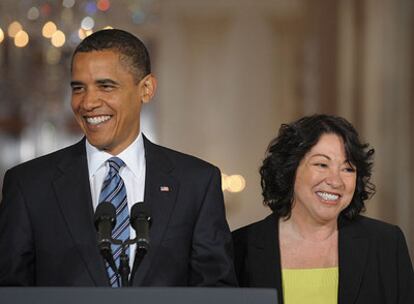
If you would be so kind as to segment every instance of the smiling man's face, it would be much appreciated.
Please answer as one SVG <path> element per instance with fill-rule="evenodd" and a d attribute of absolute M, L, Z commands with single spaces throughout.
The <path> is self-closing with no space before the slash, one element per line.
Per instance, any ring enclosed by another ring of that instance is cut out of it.
<path fill-rule="evenodd" d="M 71 105 L 77 121 L 90 144 L 113 155 L 117 155 L 130 145 L 138 135 L 140 130 L 140 114 L 142 102 L 148 102 L 148 81 L 152 82 L 152 76 L 148 75 L 137 83 L 133 75 L 125 66 L 125 62 L 121 62 L 119 53 L 111 50 L 103 51 L 80 52 L 75 55 L 73 60 L 71 85 L 72 89 L 72 98 Z"/>

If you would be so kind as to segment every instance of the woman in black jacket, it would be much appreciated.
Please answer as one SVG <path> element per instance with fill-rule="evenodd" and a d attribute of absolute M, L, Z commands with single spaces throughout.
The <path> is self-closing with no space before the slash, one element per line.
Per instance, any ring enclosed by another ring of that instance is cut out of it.
<path fill-rule="evenodd" d="M 351 124 L 343 118 L 326 115 L 308 116 L 287 125 L 282 125 L 276 138 L 270 143 L 267 155 L 260 170 L 264 202 L 272 210 L 272 214 L 263 220 L 237 230 L 233 234 L 235 249 L 235 265 L 240 285 L 244 287 L 269 287 L 277 289 L 281 303 L 336 303 L 345 304 L 354 303 L 414 303 L 414 273 L 403 234 L 398 227 L 359 215 L 366 208 L 364 203 L 375 191 L 374 185 L 370 182 L 373 150 L 366 144 L 362 144 L 357 133 Z"/>

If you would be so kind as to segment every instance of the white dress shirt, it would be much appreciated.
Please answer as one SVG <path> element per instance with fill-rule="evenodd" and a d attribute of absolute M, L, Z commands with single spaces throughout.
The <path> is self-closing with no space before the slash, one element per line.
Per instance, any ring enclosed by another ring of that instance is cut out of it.
<path fill-rule="evenodd" d="M 145 179 L 146 166 L 144 145 L 142 133 L 140 132 L 138 136 L 132 144 L 116 156 L 124 161 L 126 165 L 120 169 L 119 174 L 123 180 L 126 188 L 128 207 L 130 212 L 133 205 L 136 203 L 144 201 Z M 104 151 L 99 150 L 93 146 L 86 139 L 86 149 L 89 175 L 90 187 L 94 211 L 99 203 L 99 199 L 101 188 L 105 178 L 109 171 L 109 165 L 106 160 L 114 156 Z M 130 267 L 132 268 L 135 252 L 136 244 L 130 246 L 129 256 L 130 258 Z M 136 236 L 135 231 L 131 226 L 130 233 L 130 237 L 132 240 Z"/>

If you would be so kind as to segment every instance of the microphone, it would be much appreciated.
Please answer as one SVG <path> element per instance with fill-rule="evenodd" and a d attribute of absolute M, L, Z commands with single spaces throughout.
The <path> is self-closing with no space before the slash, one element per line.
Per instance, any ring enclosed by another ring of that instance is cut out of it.
<path fill-rule="evenodd" d="M 112 231 L 116 224 L 116 209 L 111 203 L 107 202 L 101 202 L 97 207 L 94 216 L 94 223 L 98 233 L 98 247 L 102 256 L 112 269 L 117 274 L 117 268 L 113 256 L 111 247 L 112 235 Z"/>
<path fill-rule="evenodd" d="M 133 205 L 131 209 L 130 223 L 133 228 L 136 232 L 136 236 L 135 241 L 137 245 L 135 253 L 135 257 L 131 274 L 130 281 L 130 286 L 132 286 L 136 272 L 144 257 L 148 250 L 149 246 L 149 229 L 151 221 L 150 213 L 146 206 L 142 201 Z"/>
<path fill-rule="evenodd" d="M 131 213 L 130 220 L 131 225 L 136 232 L 136 238 L 137 250 L 147 251 L 149 247 L 149 230 L 150 222 L 151 218 L 147 209 L 144 203 L 140 202 L 133 205 L 131 209 Z"/>

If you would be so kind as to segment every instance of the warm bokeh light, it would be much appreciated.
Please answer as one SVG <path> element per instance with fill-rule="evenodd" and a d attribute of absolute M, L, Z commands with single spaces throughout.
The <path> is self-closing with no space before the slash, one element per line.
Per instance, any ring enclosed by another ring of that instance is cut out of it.
<path fill-rule="evenodd" d="M 58 47 L 62 47 L 64 45 L 65 41 L 66 40 L 65 35 L 62 31 L 59 30 L 55 32 L 51 38 L 51 42 L 53 46 Z"/>
<path fill-rule="evenodd" d="M 227 175 L 223 173 L 221 174 L 222 190 L 223 191 L 224 191 L 228 188 L 228 184 L 227 179 L 228 181 L 228 175 Z"/>
<path fill-rule="evenodd" d="M 0 44 L 4 39 L 4 33 L 2 29 L 0 27 Z"/>
<path fill-rule="evenodd" d="M 81 22 L 81 28 L 85 30 L 89 30 L 93 29 L 94 25 L 95 27 L 95 22 L 93 18 L 89 16 L 88 16 L 84 18 L 83 19 Z"/>
<path fill-rule="evenodd" d="M 82 28 L 80 28 L 78 32 L 78 35 L 81 40 L 85 39 L 85 38 L 93 33 L 93 31 L 91 30 L 85 30 Z"/>
<path fill-rule="evenodd" d="M 81 40 L 85 39 L 87 37 L 86 32 L 86 31 L 81 28 L 80 28 L 78 32 L 78 35 Z"/>
<path fill-rule="evenodd" d="M 228 191 L 234 193 L 240 192 L 244 190 L 245 189 L 246 183 L 244 177 L 240 175 L 230 175 L 230 176 L 223 173 L 222 174 L 222 190 L 224 191 Z"/>
<path fill-rule="evenodd" d="M 28 19 L 33 21 L 38 19 L 40 15 L 40 12 L 37 7 L 32 7 L 28 10 L 27 15 L 27 17 Z"/>
<path fill-rule="evenodd" d="M 17 33 L 23 29 L 22 25 L 17 21 L 15 21 L 11 23 L 8 28 L 8 35 L 11 37 L 15 37 Z"/>
<path fill-rule="evenodd" d="M 51 21 L 49 21 L 45 23 L 42 29 L 42 35 L 46 38 L 51 38 L 53 35 L 57 30 L 56 24 Z"/>
<path fill-rule="evenodd" d="M 234 193 L 236 192 L 240 192 L 244 190 L 246 183 L 244 177 L 240 175 L 233 175 L 229 177 L 228 182 L 228 186 L 227 190 Z"/>
<path fill-rule="evenodd" d="M 110 1 L 108 0 L 98 0 L 97 4 L 97 8 L 101 11 L 107 11 L 110 7 Z"/>
<path fill-rule="evenodd" d="M 29 40 L 29 36 L 28 35 L 25 31 L 21 30 L 15 35 L 14 39 L 14 43 L 16 47 L 24 47 L 28 44 Z"/>

